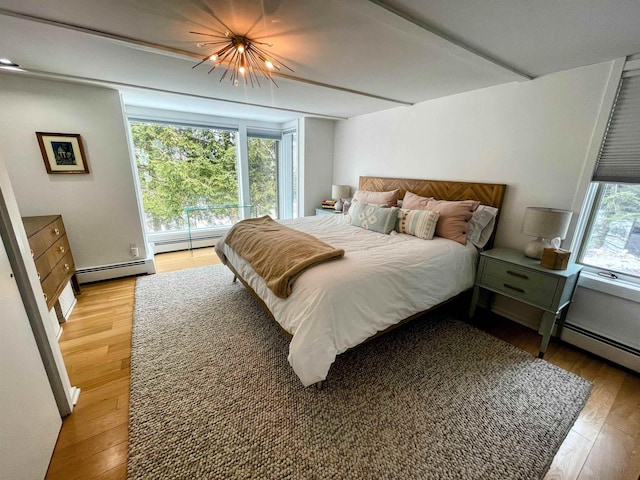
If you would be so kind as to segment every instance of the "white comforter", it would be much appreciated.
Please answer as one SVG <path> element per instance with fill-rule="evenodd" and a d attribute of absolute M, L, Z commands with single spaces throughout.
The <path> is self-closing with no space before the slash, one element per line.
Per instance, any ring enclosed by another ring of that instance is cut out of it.
<path fill-rule="evenodd" d="M 473 285 L 477 260 L 477 249 L 469 243 L 465 247 L 456 242 L 437 237 L 432 240 L 424 240 L 405 234 L 386 235 L 364 230 L 346 223 L 341 215 L 327 215 L 281 221 L 285 225 L 311 234 L 337 248 L 342 248 L 346 251 L 344 258 L 316 266 L 303 273 L 293 285 L 292 295 L 285 299 L 276 297 L 249 264 L 225 244 L 224 252 L 228 260 L 263 300 L 281 326 L 292 335 L 288 359 L 295 372 L 305 386 L 324 380 L 337 355 L 362 342 L 376 333 L 416 313 L 428 309 L 465 290 Z"/>

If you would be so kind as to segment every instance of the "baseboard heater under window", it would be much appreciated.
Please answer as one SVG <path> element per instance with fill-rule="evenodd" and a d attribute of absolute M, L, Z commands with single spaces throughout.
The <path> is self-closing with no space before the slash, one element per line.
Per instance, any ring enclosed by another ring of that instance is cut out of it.
<path fill-rule="evenodd" d="M 621 343 L 617 341 L 612 339 L 593 332 L 576 325 L 569 323 L 565 323 L 564 329 L 572 330 L 580 334 L 588 337 L 613 347 L 633 355 L 640 357 L 640 350 L 630 346 Z"/>
<path fill-rule="evenodd" d="M 169 245 L 183 243 L 189 243 L 189 237 L 185 237 L 183 238 L 178 238 L 163 240 L 155 240 L 151 242 L 155 245 L 159 246 L 164 245 Z M 191 242 L 194 243 L 200 241 L 206 240 L 210 240 L 222 238 L 223 234 L 215 234 L 213 235 L 200 235 L 196 237 L 192 237 Z"/>
<path fill-rule="evenodd" d="M 89 268 L 78 269 L 76 274 L 85 274 L 98 272 L 129 267 L 144 266 L 146 262 L 143 260 L 137 260 L 139 261 L 134 261 L 123 263 L 102 266 Z"/>

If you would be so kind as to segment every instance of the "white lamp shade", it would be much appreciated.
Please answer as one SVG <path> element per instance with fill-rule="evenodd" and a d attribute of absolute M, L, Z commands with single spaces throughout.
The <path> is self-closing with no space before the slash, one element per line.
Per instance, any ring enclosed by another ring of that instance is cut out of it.
<path fill-rule="evenodd" d="M 351 190 L 349 185 L 332 185 L 332 193 L 331 198 L 335 200 L 350 198 L 350 194 Z"/>
<path fill-rule="evenodd" d="M 538 207 L 527 207 L 524 218 L 522 229 L 522 233 L 529 236 L 550 239 L 558 237 L 563 240 L 566 236 L 572 215 L 571 211 L 550 208 Z"/>

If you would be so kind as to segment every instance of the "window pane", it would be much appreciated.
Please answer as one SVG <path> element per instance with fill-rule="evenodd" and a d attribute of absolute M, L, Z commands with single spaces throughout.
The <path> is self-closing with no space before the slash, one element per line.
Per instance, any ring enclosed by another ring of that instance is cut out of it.
<path fill-rule="evenodd" d="M 278 218 L 277 193 L 277 173 L 279 142 L 278 140 L 249 137 L 248 142 L 249 179 L 251 203 L 257 216 L 269 215 L 273 218 Z"/>
<path fill-rule="evenodd" d="M 594 207 L 594 212 L 591 225 L 586 237 L 581 259 L 581 263 L 598 268 L 630 275 L 640 277 L 640 185 L 624 184 L 601 184 L 598 199 Z"/>
<path fill-rule="evenodd" d="M 130 123 L 142 196 L 146 228 L 149 233 L 183 230 L 188 227 L 184 207 L 227 204 L 238 204 L 237 156 L 236 151 L 237 133 L 209 128 L 176 126 L 147 123 Z M 227 210 L 203 210 L 190 213 L 191 228 L 207 225 L 230 225 L 233 220 Z"/>

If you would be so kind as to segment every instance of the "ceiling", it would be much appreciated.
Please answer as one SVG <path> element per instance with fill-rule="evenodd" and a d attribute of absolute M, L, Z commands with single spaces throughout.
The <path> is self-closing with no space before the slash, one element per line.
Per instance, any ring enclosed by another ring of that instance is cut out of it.
<path fill-rule="evenodd" d="M 640 3 L 636 0 L 583 1 L 529 0 L 112 0 L 0 0 L 0 58 L 9 58 L 26 70 L 25 75 L 102 85 L 122 91 L 126 104 L 156 107 L 214 115 L 282 122 L 304 115 L 332 118 L 344 118 L 515 81 L 525 81 L 545 74 L 640 53 Z M 231 30 L 274 45 L 267 48 L 295 70 L 289 78 L 275 77 L 278 87 L 264 80 L 260 87 L 234 86 L 226 79 L 220 83 L 218 69 L 208 76 L 206 66 L 191 68 L 210 51 L 195 45 L 207 38 L 190 32 L 225 32 L 222 22 Z"/>

